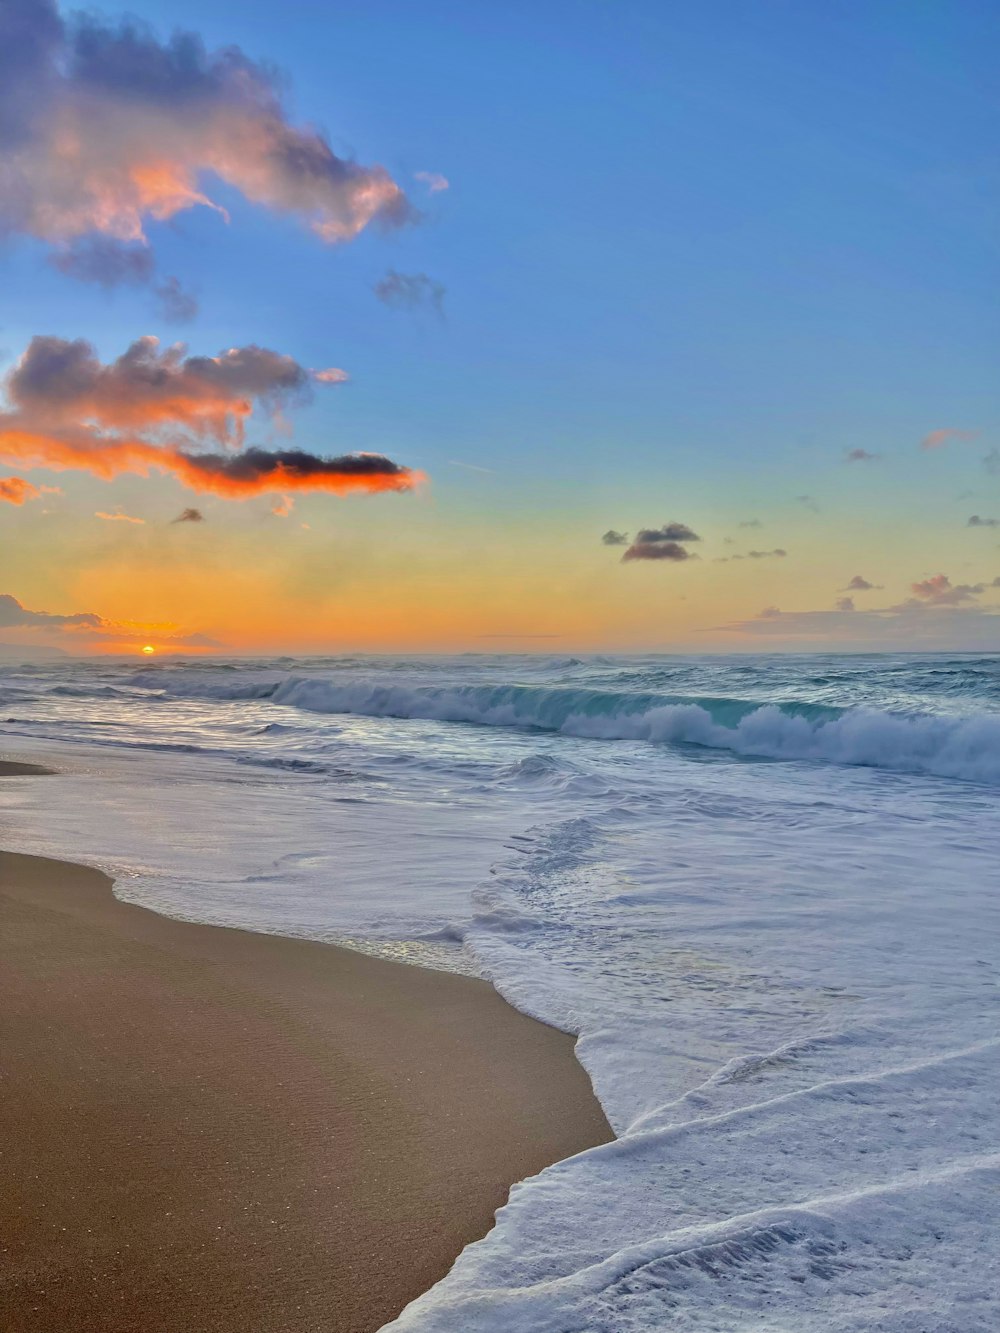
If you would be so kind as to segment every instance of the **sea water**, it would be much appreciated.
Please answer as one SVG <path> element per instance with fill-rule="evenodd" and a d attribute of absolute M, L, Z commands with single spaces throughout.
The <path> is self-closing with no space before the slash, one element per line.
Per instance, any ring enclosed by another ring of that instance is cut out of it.
<path fill-rule="evenodd" d="M 974 655 L 563 658 L 468 656 L 430 659 L 350 658 L 145 664 L 93 660 L 2 668 L 3 747 L 59 766 L 58 778 L 0 783 L 3 844 L 99 864 L 115 875 L 117 894 L 180 917 L 336 941 L 413 962 L 485 975 L 516 1007 L 570 1032 L 618 1138 L 516 1185 L 491 1234 L 465 1250 L 449 1275 L 391 1326 L 407 1333 L 643 1333 L 662 1330 L 972 1333 L 1000 1326 L 1000 657 Z"/>

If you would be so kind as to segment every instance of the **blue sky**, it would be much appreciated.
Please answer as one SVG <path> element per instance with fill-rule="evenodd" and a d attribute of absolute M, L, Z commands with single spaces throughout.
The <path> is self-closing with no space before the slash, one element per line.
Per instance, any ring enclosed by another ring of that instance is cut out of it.
<path fill-rule="evenodd" d="M 130 8 L 165 33 L 177 25 L 199 31 L 210 48 L 234 43 L 286 71 L 293 120 L 319 123 L 337 152 L 384 165 L 426 214 L 418 225 L 386 232 L 371 226 L 349 245 L 324 246 L 294 218 L 256 208 L 223 185 L 209 191 L 233 219 L 199 208 L 147 228 L 161 267 L 197 290 L 202 313 L 183 330 L 161 323 L 145 290 L 99 291 L 52 272 L 37 241 L 10 241 L 0 255 L 0 345 L 16 356 L 35 332 L 87 338 L 109 359 L 141 332 L 183 338 L 198 352 L 254 342 L 289 353 L 307 366 L 342 365 L 353 379 L 296 416 L 295 443 L 325 453 L 376 449 L 431 474 L 435 530 L 421 541 L 461 544 L 471 529 L 537 547 L 537 559 L 572 564 L 592 535 L 680 518 L 721 542 L 741 517 L 761 516 L 776 541 L 812 563 L 783 571 L 782 597 L 812 607 L 818 566 L 830 583 L 877 526 L 899 584 L 970 560 L 992 579 L 1000 562 L 965 546 L 965 508 L 988 509 L 998 486 L 980 460 L 1000 439 L 997 93 L 1000 10 L 986 3 L 748 4 L 722 3 L 347 4 L 143 3 Z M 445 286 L 444 314 L 386 308 L 370 290 L 388 269 L 425 273 Z M 944 426 L 978 431 L 976 439 L 922 455 L 919 440 Z M 354 529 L 399 526 L 400 506 L 365 503 Z M 614 574 L 673 581 L 686 570 L 625 568 Z M 441 171 L 452 187 L 433 195 L 413 176 Z M 882 455 L 875 465 L 844 465 L 850 448 Z M 793 498 L 814 494 L 822 516 Z"/>

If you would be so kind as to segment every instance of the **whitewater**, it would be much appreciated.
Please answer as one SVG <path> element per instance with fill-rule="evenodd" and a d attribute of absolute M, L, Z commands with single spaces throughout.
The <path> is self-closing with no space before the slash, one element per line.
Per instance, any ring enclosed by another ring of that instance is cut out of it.
<path fill-rule="evenodd" d="M 373 657 L 170 662 L 62 661 L 0 667 L 2 748 L 60 769 L 59 777 L 0 784 L 4 846 L 97 864 L 115 876 L 118 896 L 188 919 L 333 941 L 406 961 L 487 976 L 514 1006 L 570 1033 L 618 1138 L 516 1185 L 490 1234 L 464 1251 L 447 1277 L 388 1326 L 397 1333 L 744 1333 L 973 1333 L 1000 1328 L 1000 657 L 985 655 L 555 657 L 470 655 L 425 659 Z"/>

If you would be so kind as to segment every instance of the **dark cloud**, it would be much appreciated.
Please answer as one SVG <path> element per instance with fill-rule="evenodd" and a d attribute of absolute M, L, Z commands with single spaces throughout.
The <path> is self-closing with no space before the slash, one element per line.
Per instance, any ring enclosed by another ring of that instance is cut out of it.
<path fill-rule="evenodd" d="M 191 507 L 187 507 L 171 521 L 172 524 L 185 523 L 200 523 L 205 521 L 205 517 L 201 510 Z"/>
<path fill-rule="evenodd" d="M 972 527 L 976 527 L 995 528 L 1000 527 L 1000 520 L 993 518 L 985 518 L 978 515 L 973 515 L 968 519 L 967 526 Z"/>
<path fill-rule="evenodd" d="M 622 561 L 647 560 L 663 560 L 679 562 L 698 558 L 679 543 L 696 542 L 702 539 L 687 525 L 676 521 L 668 523 L 657 529 L 640 529 L 631 545 L 622 556 Z"/>
<path fill-rule="evenodd" d="M 854 575 L 843 590 L 848 592 L 855 591 L 866 591 L 880 589 L 883 585 L 876 585 L 870 582 L 861 575 Z"/>
<path fill-rule="evenodd" d="M 700 537 L 685 524 L 677 522 L 665 523 L 660 529 L 642 529 L 638 532 L 635 540 L 637 544 L 651 544 L 659 542 L 682 542 L 701 541 Z"/>
<path fill-rule="evenodd" d="M 982 460 L 985 470 L 992 475 L 1000 475 L 1000 449 L 994 448 L 985 455 Z"/>
<path fill-rule="evenodd" d="M 375 283 L 372 290 L 378 299 L 386 305 L 399 309 L 415 309 L 423 306 L 431 308 L 439 315 L 443 315 L 443 302 L 446 291 L 445 286 L 422 272 L 408 274 L 389 269 L 384 277 Z"/>
<path fill-rule="evenodd" d="M 880 455 L 868 451 L 862 448 L 856 448 L 846 452 L 845 459 L 848 463 L 874 461 L 878 459 Z"/>
<path fill-rule="evenodd" d="M 666 560 L 678 562 L 693 558 L 697 558 L 676 542 L 671 541 L 658 540 L 650 543 L 635 542 L 625 551 L 622 557 L 622 561 L 647 560 Z"/>
<path fill-rule="evenodd" d="M 852 612 L 856 610 L 854 600 L 849 596 L 839 598 L 835 605 L 835 609 L 842 612 Z"/>
<path fill-rule="evenodd" d="M 601 541 L 605 546 L 624 546 L 628 545 L 628 534 L 611 529 L 602 534 Z"/>
<path fill-rule="evenodd" d="M 196 297 L 184 289 L 177 277 L 167 277 L 155 287 L 155 293 L 159 301 L 161 315 L 169 323 L 186 323 L 192 321 L 199 313 L 199 304 Z"/>
<path fill-rule="evenodd" d="M 751 550 L 746 553 L 747 558 L 752 559 L 785 558 L 788 554 L 786 550 L 782 548 L 775 548 L 767 551 Z"/>
<path fill-rule="evenodd" d="M 28 234 L 63 249 L 92 234 L 139 246 L 147 245 L 145 227 L 150 220 L 165 221 L 192 207 L 208 207 L 225 217 L 225 211 L 203 192 L 217 178 L 255 204 L 298 217 L 326 242 L 347 241 L 373 221 L 396 226 L 415 216 L 402 191 L 381 166 L 366 167 L 335 154 L 324 136 L 314 128 L 293 125 L 283 105 L 281 83 L 270 66 L 254 63 L 234 45 L 210 52 L 195 34 L 178 32 L 163 42 L 145 25 L 129 18 L 114 24 L 91 14 L 62 19 L 53 0 L 2 0 L 0 14 L 0 232 Z"/>

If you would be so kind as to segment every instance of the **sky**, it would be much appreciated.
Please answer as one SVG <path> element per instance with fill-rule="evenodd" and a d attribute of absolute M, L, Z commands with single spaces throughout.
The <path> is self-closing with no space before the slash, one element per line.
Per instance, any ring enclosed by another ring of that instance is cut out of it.
<path fill-rule="evenodd" d="M 836 3 L 548 0 L 497 5 L 379 0 L 283 4 L 133 0 L 128 15 L 56 9 L 50 0 L 0 0 L 0 643 L 50 645 L 69 652 L 700 651 L 1000 649 L 1000 186 L 999 9 L 985 0 Z"/>

